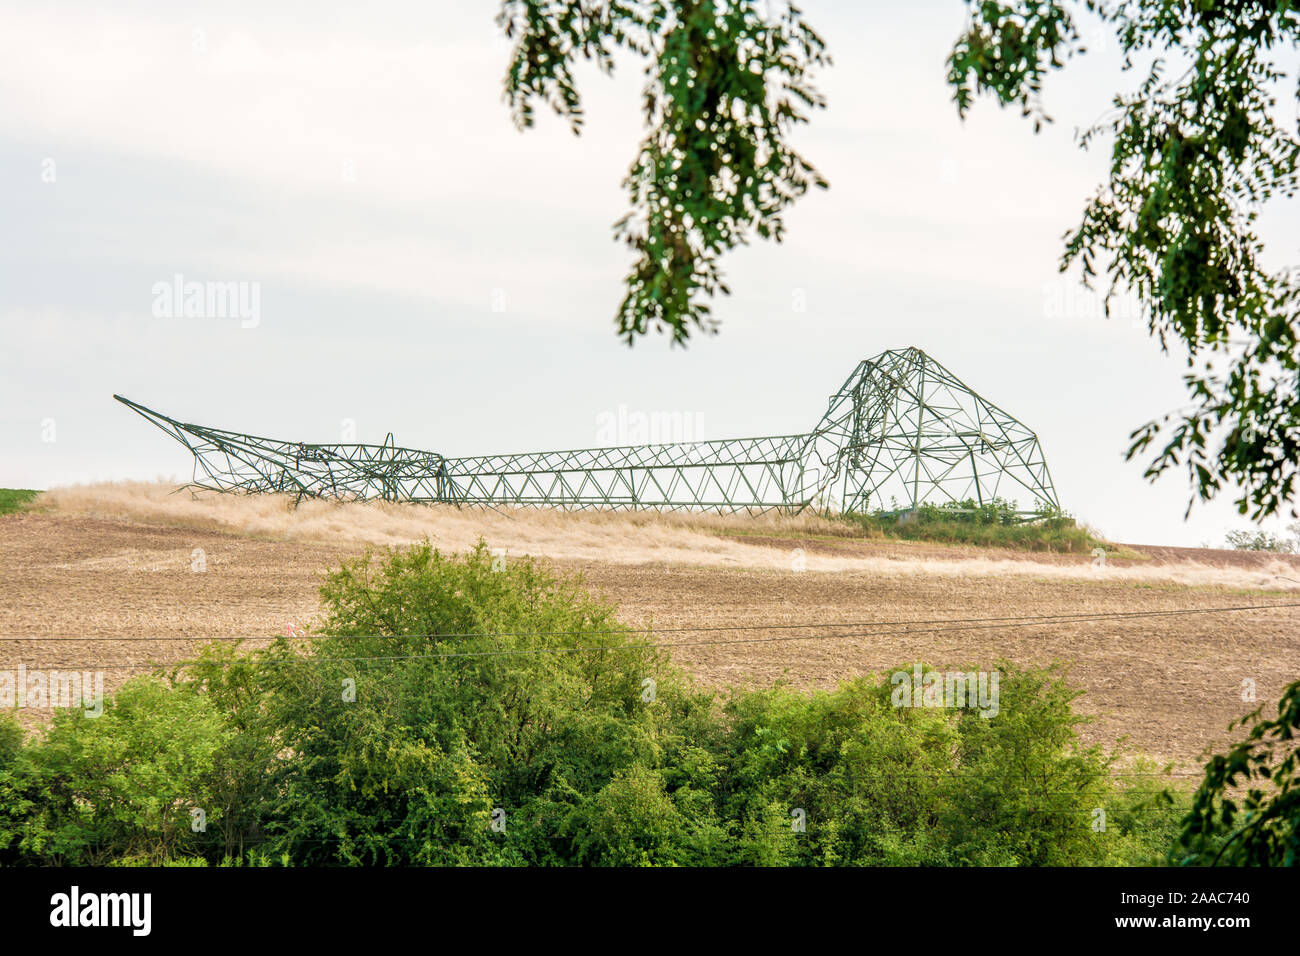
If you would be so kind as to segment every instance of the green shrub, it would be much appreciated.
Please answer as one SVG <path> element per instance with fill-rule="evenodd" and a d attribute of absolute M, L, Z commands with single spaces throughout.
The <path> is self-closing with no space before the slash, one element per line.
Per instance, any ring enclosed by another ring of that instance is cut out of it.
<path fill-rule="evenodd" d="M 1059 669 L 1023 670 L 1002 662 L 998 716 L 988 719 L 975 710 L 893 707 L 890 684 L 864 678 L 845 684 L 834 692 L 805 695 L 776 690 L 752 693 L 733 700 L 730 711 L 734 719 L 731 811 L 749 835 L 764 826 L 772 839 L 791 828 L 790 809 L 802 809 L 806 815 L 807 838 L 786 843 L 784 854 L 763 847 L 773 862 L 842 863 L 873 865 L 1063 865 L 1155 859 L 1146 846 L 1137 846 L 1156 819 L 1131 819 L 1135 801 L 1111 785 L 1111 758 L 1079 744 L 1076 727 L 1085 721 L 1070 710 L 1073 697 Z M 1093 829 L 1096 807 L 1121 816 L 1102 833 Z M 1159 839 L 1171 839 L 1169 820 Z"/>
<path fill-rule="evenodd" d="M 1296 553 L 1300 546 L 1300 523 L 1293 523 L 1287 527 L 1292 534 L 1290 539 L 1269 533 L 1259 528 L 1229 531 L 1225 536 L 1225 542 L 1231 549 L 1250 551 L 1290 554 Z"/>
<path fill-rule="evenodd" d="M 332 572 L 322 589 L 325 636 L 311 642 L 309 665 L 302 650 L 283 640 L 245 667 L 212 656 L 192 670 L 194 680 L 229 707 L 232 722 L 248 720 L 248 682 L 256 682 L 259 705 L 250 722 L 257 738 L 278 743 L 255 756 L 253 780 L 277 793 L 257 814 L 258 831 L 243 834 L 244 840 L 262 838 L 271 856 L 289 853 L 296 862 L 403 863 L 565 862 L 573 858 L 626 862 L 623 848 L 606 857 L 575 822 L 615 795 L 609 786 L 661 772 L 669 795 L 696 781 L 679 771 L 691 761 L 677 758 L 692 738 L 708 735 L 713 698 L 690 688 L 685 679 L 648 640 L 616 622 L 612 605 L 593 599 L 577 581 L 559 578 L 530 560 L 511 560 L 502 567 L 482 544 L 463 556 L 445 556 L 426 544 L 390 554 L 378 568 L 370 555 Z M 504 812 L 504 833 L 491 828 L 494 809 Z M 356 700 L 344 700 L 347 683 L 355 688 Z M 654 702 L 641 699 L 653 685 Z"/>
<path fill-rule="evenodd" d="M 839 518 L 868 536 L 1037 551 L 1085 554 L 1105 544 L 1076 523 L 1074 518 L 1057 509 L 1041 506 L 1034 517 L 1027 520 L 1017 513 L 1017 502 L 996 498 L 988 502 L 980 503 L 972 499 L 943 505 L 923 504 L 913 509 L 903 510 L 897 509 L 845 513 Z"/>
<path fill-rule="evenodd" d="M 136 858 L 152 864 L 176 857 L 193 838 L 191 810 L 208 806 L 205 782 L 232 733 L 207 699 L 175 692 L 155 678 L 135 678 L 106 701 L 102 715 L 90 718 L 82 709 L 58 711 L 42 742 L 10 756 L 10 790 L 0 811 L 0 846 L 55 863 L 98 866 L 117 858 Z"/>
<path fill-rule="evenodd" d="M 28 489 L 8 489 L 0 488 L 0 515 L 11 513 L 21 510 L 24 506 L 35 499 L 42 492 Z"/>

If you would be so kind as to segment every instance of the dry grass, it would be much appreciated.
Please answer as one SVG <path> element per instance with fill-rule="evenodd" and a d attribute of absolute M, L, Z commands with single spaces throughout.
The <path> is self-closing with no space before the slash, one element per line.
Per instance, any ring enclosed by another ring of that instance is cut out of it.
<path fill-rule="evenodd" d="M 381 502 L 294 501 L 287 495 L 229 495 L 152 483 L 113 483 L 52 489 L 42 495 L 32 507 L 41 512 L 66 516 L 116 519 L 169 528 L 224 532 L 264 539 L 308 543 L 395 546 L 426 539 L 443 550 L 465 550 L 483 538 L 493 547 L 565 561 L 629 564 L 653 563 L 695 567 L 785 571 L 799 564 L 807 571 L 863 573 L 893 577 L 920 574 L 953 577 L 1024 575 L 1050 579 L 1096 579 L 1101 576 L 1138 585 L 1287 590 L 1300 589 L 1300 573 L 1282 558 L 1243 562 L 1219 557 L 1225 553 L 1192 551 L 1155 561 L 1108 557 L 1106 569 L 1097 569 L 1091 556 L 1037 554 L 848 536 L 843 524 L 813 515 L 785 516 L 710 515 L 685 512 L 564 512 L 541 509 L 474 509 Z"/>

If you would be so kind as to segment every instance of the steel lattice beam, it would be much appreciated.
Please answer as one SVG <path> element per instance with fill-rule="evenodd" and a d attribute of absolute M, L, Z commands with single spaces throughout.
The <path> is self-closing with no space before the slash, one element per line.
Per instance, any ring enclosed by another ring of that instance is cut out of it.
<path fill-rule="evenodd" d="M 827 412 L 812 432 L 798 435 L 455 458 L 394 445 L 391 433 L 383 445 L 286 442 L 177 421 L 120 396 L 114 396 L 186 446 L 195 457 L 193 484 L 221 491 L 286 492 L 301 498 L 386 499 L 429 503 L 526 505 L 576 509 L 679 509 L 796 513 L 814 504 L 824 510 L 907 509 L 922 503 L 1032 499 L 1023 514 L 1059 505 L 1038 439 L 1026 426 L 973 391 L 920 349 L 890 350 L 860 364 L 830 400 Z"/>

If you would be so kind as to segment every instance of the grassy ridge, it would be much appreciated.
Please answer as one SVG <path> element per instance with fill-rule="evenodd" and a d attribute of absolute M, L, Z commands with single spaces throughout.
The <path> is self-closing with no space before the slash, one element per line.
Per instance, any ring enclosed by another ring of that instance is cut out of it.
<path fill-rule="evenodd" d="M 0 489 L 0 514 L 6 514 L 18 511 L 26 504 L 36 498 L 41 492 L 37 490 L 23 489 Z"/>

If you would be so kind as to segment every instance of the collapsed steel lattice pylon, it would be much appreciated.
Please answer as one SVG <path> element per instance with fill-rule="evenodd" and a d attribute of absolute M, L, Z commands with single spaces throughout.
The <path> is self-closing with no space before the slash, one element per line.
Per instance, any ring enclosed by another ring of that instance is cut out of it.
<path fill-rule="evenodd" d="M 456 458 L 396 446 L 390 433 L 384 444 L 311 444 L 276 440 L 180 422 L 117 395 L 113 396 L 183 443 L 194 454 L 194 485 L 221 491 L 286 492 L 301 498 L 385 499 L 428 503 L 528 505 L 578 509 L 678 509 L 798 513 L 811 505 L 827 511 L 906 510 L 925 503 L 937 505 L 1032 499 L 1022 516 L 1060 506 L 1037 436 L 1021 422 L 977 394 L 919 348 L 889 350 L 860 364 L 830 400 L 827 412 L 812 432 L 795 435 Z"/>

